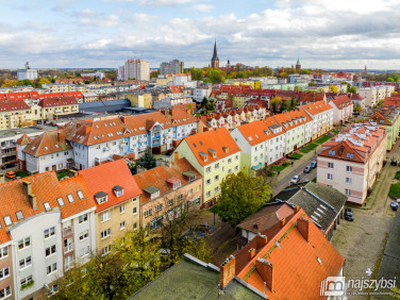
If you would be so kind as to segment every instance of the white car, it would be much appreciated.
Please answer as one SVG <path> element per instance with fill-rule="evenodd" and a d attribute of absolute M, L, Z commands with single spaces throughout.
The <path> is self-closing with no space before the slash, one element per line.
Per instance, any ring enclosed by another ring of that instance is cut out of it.
<path fill-rule="evenodd" d="M 300 176 L 299 175 L 295 175 L 291 180 L 291 184 L 295 184 L 299 183 L 300 180 Z"/>

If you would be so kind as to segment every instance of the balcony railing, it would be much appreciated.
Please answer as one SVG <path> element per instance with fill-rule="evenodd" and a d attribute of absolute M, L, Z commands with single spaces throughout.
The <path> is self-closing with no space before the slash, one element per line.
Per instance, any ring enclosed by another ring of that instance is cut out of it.
<path fill-rule="evenodd" d="M 64 254 L 69 252 L 72 251 L 73 251 L 73 246 L 74 246 L 72 242 L 71 244 L 70 244 L 66 246 L 64 246 Z"/>
<path fill-rule="evenodd" d="M 67 236 L 73 233 L 73 229 L 70 227 L 66 228 L 64 228 L 63 231 L 63 237 Z"/>

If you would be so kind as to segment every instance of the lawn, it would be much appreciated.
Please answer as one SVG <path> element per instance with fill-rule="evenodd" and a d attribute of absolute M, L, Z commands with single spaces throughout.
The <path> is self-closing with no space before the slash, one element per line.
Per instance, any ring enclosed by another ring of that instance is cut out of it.
<path fill-rule="evenodd" d="M 298 153 L 294 153 L 288 156 L 291 160 L 292 159 L 297 160 L 301 158 L 302 156 L 303 158 L 303 155 Z"/>
<path fill-rule="evenodd" d="M 397 171 L 395 175 L 395 179 L 400 179 L 400 171 Z"/>
<path fill-rule="evenodd" d="M 400 183 L 395 183 L 397 184 L 393 184 L 390 186 L 389 195 L 390 197 L 395 198 L 400 198 Z"/>
<path fill-rule="evenodd" d="M 16 172 L 16 176 L 18 176 L 22 178 L 30 176 L 28 173 L 21 171 L 16 171 L 15 174 Z"/>
<path fill-rule="evenodd" d="M 308 150 L 313 150 L 318 147 L 318 145 L 313 143 L 308 144 L 305 148 L 310 149 Z"/>
<path fill-rule="evenodd" d="M 299 150 L 301 152 L 305 154 L 310 153 L 308 152 L 312 151 L 306 148 L 303 148 Z"/>
<path fill-rule="evenodd" d="M 62 170 L 58 172 L 57 171 L 57 176 L 59 180 L 62 178 L 70 176 L 69 175 L 69 171 L 67 168 L 66 170 Z"/>
<path fill-rule="evenodd" d="M 276 172 L 280 172 L 281 171 L 290 165 L 292 165 L 288 162 L 285 162 L 280 165 L 276 166 L 275 165 L 271 166 L 271 169 Z"/>
<path fill-rule="evenodd" d="M 316 143 L 321 145 L 322 144 L 329 140 L 329 139 L 333 137 L 329 135 L 324 135 L 324 136 L 317 140 Z"/>

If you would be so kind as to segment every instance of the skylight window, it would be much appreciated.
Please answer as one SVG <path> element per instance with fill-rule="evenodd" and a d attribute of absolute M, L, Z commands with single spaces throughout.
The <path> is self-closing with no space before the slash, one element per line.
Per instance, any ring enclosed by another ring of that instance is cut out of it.
<path fill-rule="evenodd" d="M 7 226 L 8 226 L 12 225 L 12 221 L 10 216 L 8 215 L 4 217 L 4 221 L 6 225 Z"/>
<path fill-rule="evenodd" d="M 84 195 L 83 195 L 82 191 L 79 190 L 78 189 L 77 194 L 80 200 L 84 199 Z"/>
<path fill-rule="evenodd" d="M 60 197 L 56 199 L 58 200 L 57 201 L 60 206 L 64 206 L 65 204 L 62 198 Z"/>
<path fill-rule="evenodd" d="M 16 214 L 17 220 L 20 220 L 24 218 L 23 215 L 22 211 L 17 211 Z"/>
<path fill-rule="evenodd" d="M 69 202 L 72 203 L 74 202 L 74 199 L 72 195 L 70 194 L 68 194 L 67 197 Z"/>
<path fill-rule="evenodd" d="M 49 203 L 48 202 L 44 202 L 43 204 L 45 208 L 46 212 L 47 211 L 51 210 L 51 207 Z"/>

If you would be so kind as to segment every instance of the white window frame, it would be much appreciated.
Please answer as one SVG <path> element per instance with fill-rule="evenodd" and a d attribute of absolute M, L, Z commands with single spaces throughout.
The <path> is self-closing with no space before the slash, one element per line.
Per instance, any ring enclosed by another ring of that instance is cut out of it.
<path fill-rule="evenodd" d="M 105 222 L 111 219 L 111 211 L 107 211 L 105 212 L 100 215 L 100 219 L 101 223 Z"/>
<path fill-rule="evenodd" d="M 48 276 L 52 274 L 57 271 L 57 262 L 56 262 L 54 263 L 53 263 L 47 266 L 46 269 L 46 275 Z"/>

